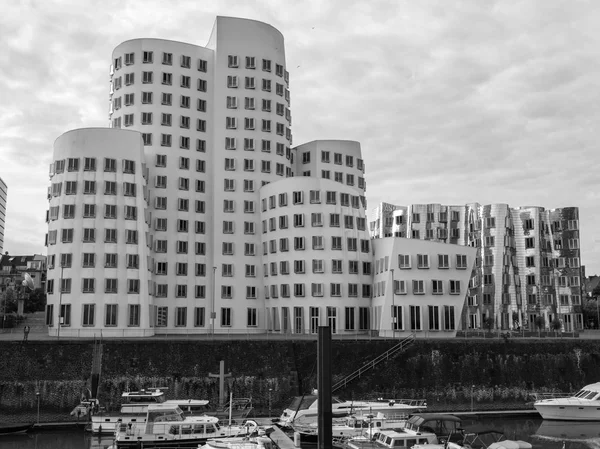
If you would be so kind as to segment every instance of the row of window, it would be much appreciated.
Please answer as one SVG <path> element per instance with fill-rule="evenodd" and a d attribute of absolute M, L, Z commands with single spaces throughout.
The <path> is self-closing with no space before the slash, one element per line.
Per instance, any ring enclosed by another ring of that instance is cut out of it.
<path fill-rule="evenodd" d="M 59 262 L 59 267 L 66 268 L 71 268 L 73 261 L 73 253 L 61 253 L 60 255 L 52 254 L 48 255 L 48 269 L 54 269 L 56 265 L 57 255 Z M 95 253 L 81 253 L 81 266 L 84 268 L 95 268 L 97 256 Z M 116 253 L 105 253 L 103 267 L 108 268 L 118 268 L 118 263 L 119 255 Z M 139 254 L 125 254 L 125 268 L 130 269 L 139 269 Z"/>
<path fill-rule="evenodd" d="M 83 195 L 95 195 L 97 192 L 97 182 L 90 180 L 79 183 L 78 181 L 68 181 L 52 183 L 49 190 L 49 195 L 53 197 L 57 197 L 62 195 L 62 188 L 64 183 L 65 190 L 64 188 L 65 195 L 76 195 L 78 192 L 78 186 L 83 185 Z M 124 196 L 135 197 L 137 196 L 137 187 L 136 183 L 124 182 L 122 184 L 122 191 Z M 117 195 L 117 191 L 118 183 L 115 181 L 104 181 L 104 186 L 103 191 L 104 195 Z M 53 216 L 58 214 L 51 213 Z"/>
<path fill-rule="evenodd" d="M 136 206 L 130 206 L 126 205 L 122 206 L 124 211 L 123 218 L 127 220 L 136 220 L 138 215 Z M 83 204 L 82 217 L 84 218 L 96 218 L 96 204 Z M 63 205 L 63 212 L 62 219 L 74 219 L 76 214 L 76 205 L 72 204 Z M 117 219 L 117 205 L 104 205 L 104 219 Z M 51 206 L 49 210 L 48 219 L 51 220 L 58 220 L 60 207 L 58 206 Z"/>
<path fill-rule="evenodd" d="M 332 205 L 338 205 L 338 192 L 334 191 L 325 191 L 325 196 L 321 190 L 309 190 L 309 200 L 310 204 L 321 204 L 323 199 L 325 200 L 325 204 Z M 267 198 L 262 198 L 262 210 L 263 212 L 267 211 L 267 204 L 269 209 L 274 209 L 277 207 L 288 207 L 288 193 L 283 192 L 276 195 L 272 195 Z M 351 207 L 356 209 L 360 209 L 360 196 L 346 193 L 339 193 L 340 206 Z M 305 193 L 302 191 L 292 191 L 292 205 L 300 205 L 305 203 Z"/>
<path fill-rule="evenodd" d="M 579 229 L 578 224 L 578 220 L 566 220 L 567 225 L 565 229 L 561 226 L 561 222 L 557 221 L 552 222 L 550 228 L 552 232 L 559 232 L 563 230 L 569 230 L 573 231 Z M 535 219 L 523 219 L 523 229 L 526 231 L 531 231 L 535 229 Z M 496 228 L 496 217 L 484 217 L 484 228 Z M 481 229 L 479 220 L 476 222 L 470 223 L 470 232 L 482 230 Z M 426 223 L 431 223 L 435 222 L 435 213 L 431 212 L 426 212 Z M 412 213 L 412 223 L 421 223 L 421 213 Z M 447 222 L 447 212 L 440 212 L 438 215 L 438 222 Z M 452 216 L 451 221 L 456 222 L 460 221 L 460 213 L 457 211 L 451 211 Z M 403 225 L 405 216 L 399 215 L 395 217 L 395 225 Z M 541 223 L 540 225 L 547 234 L 551 232 L 550 231 L 545 223 Z M 506 228 L 507 233 L 511 235 L 515 233 L 512 228 Z M 386 219 L 386 225 L 390 225 L 387 220 L 391 220 L 392 216 Z"/>
<path fill-rule="evenodd" d="M 96 278 L 82 278 L 81 281 L 82 289 L 82 293 L 96 293 Z M 104 293 L 118 293 L 118 279 L 114 278 L 104 278 Z M 140 279 L 127 279 L 126 284 L 126 294 L 140 294 Z M 72 293 L 72 278 L 60 278 L 57 283 L 59 285 L 58 292 L 67 294 Z M 52 294 L 54 293 L 54 289 L 55 279 L 47 279 L 47 293 Z"/>
<path fill-rule="evenodd" d="M 280 261 L 279 263 L 275 262 L 265 263 L 263 267 L 264 277 L 290 274 L 290 261 Z M 356 260 L 347 260 L 347 270 L 348 274 L 359 274 L 359 268 L 362 264 L 362 275 L 371 275 L 371 262 L 363 262 Z M 323 259 L 312 259 L 312 273 L 321 274 L 325 274 L 327 262 Z M 344 260 L 340 259 L 332 259 L 329 272 L 332 274 L 344 274 Z M 293 260 L 293 272 L 296 274 L 303 274 L 307 273 L 307 265 L 305 260 Z"/>
<path fill-rule="evenodd" d="M 538 282 L 538 277 L 534 274 L 525 275 L 526 286 L 548 286 L 569 287 L 577 287 L 581 286 L 580 280 L 580 276 L 563 276 L 541 275 Z M 471 288 L 475 288 L 481 285 L 495 285 L 494 274 L 488 273 L 481 275 L 477 275 L 471 278 L 469 286 Z M 502 285 L 506 287 L 511 284 L 511 276 L 507 273 L 503 273 L 502 278 Z M 520 275 L 514 275 L 514 285 L 520 288 L 521 282 Z"/>
<path fill-rule="evenodd" d="M 344 173 L 340 172 L 334 172 L 334 177 L 333 179 L 335 182 L 344 183 Z M 355 185 L 355 176 L 351 174 L 346 174 L 346 185 L 353 186 Z M 366 185 L 365 181 L 363 177 L 359 176 L 358 179 L 358 188 L 362 190 L 366 189 Z M 321 177 L 324 179 L 332 179 L 330 170 L 321 170 Z M 303 172 L 303 176 L 311 176 L 311 172 L 309 171 Z"/>
<path fill-rule="evenodd" d="M 120 89 L 124 86 L 130 86 L 135 84 L 135 73 L 131 72 L 112 79 L 112 84 L 111 86 L 115 91 Z M 167 72 L 161 72 L 161 84 L 167 86 L 173 86 L 173 73 Z M 146 85 L 154 83 L 154 72 L 150 71 L 142 71 L 142 84 Z M 180 87 L 190 89 L 192 85 L 192 77 L 185 75 L 180 75 Z M 206 92 L 208 91 L 206 79 L 197 78 L 196 81 L 197 90 L 201 92 Z"/>
<path fill-rule="evenodd" d="M 305 283 L 295 283 L 293 284 L 282 284 L 265 286 L 265 299 L 271 299 L 295 297 L 306 297 L 308 291 Z M 344 294 L 341 283 L 330 283 L 329 290 L 331 297 L 359 297 L 359 291 L 362 298 L 371 298 L 372 289 L 370 284 L 361 284 L 351 283 L 347 284 L 347 290 Z M 311 293 L 313 297 L 324 297 L 324 284 L 320 283 L 309 283 Z"/>
<path fill-rule="evenodd" d="M 447 281 L 447 291 L 444 287 L 444 280 L 431 280 L 430 290 L 426 286 L 427 281 L 423 280 L 414 280 L 410 281 L 404 280 L 394 280 L 394 295 L 405 295 L 409 293 L 408 289 L 409 285 L 412 285 L 412 294 L 417 295 L 424 295 L 428 293 L 435 295 L 443 295 L 446 291 L 451 295 L 457 295 L 461 294 L 461 282 L 458 280 L 451 280 Z M 380 281 L 375 283 L 374 284 L 374 296 L 385 296 L 387 281 Z"/>
<path fill-rule="evenodd" d="M 113 69 L 118 70 L 122 68 L 124 61 L 125 66 L 129 66 L 135 64 L 135 52 L 130 52 L 113 59 Z M 143 51 L 141 54 L 141 62 L 144 64 L 154 64 L 154 51 Z M 180 62 L 180 67 L 190 69 L 192 66 L 192 58 L 189 56 L 181 55 L 179 60 Z M 161 61 L 163 65 L 173 65 L 173 53 L 167 52 L 162 52 L 162 57 Z M 208 62 L 202 59 L 198 59 L 197 64 L 197 70 L 201 72 L 207 72 Z"/>
<path fill-rule="evenodd" d="M 290 94 L 288 89 L 284 85 L 279 83 L 275 83 L 275 91 L 276 95 L 284 97 L 289 106 L 290 98 Z M 238 77 L 237 75 L 227 75 L 227 87 L 236 89 L 236 88 L 240 87 L 242 77 Z M 245 89 L 252 90 L 256 89 L 255 77 L 244 77 L 244 85 Z M 272 92 L 272 84 L 271 80 L 267 79 L 262 79 L 261 87 L 263 91 L 268 92 Z M 165 84 L 164 79 L 162 84 Z"/>
<path fill-rule="evenodd" d="M 333 163 L 336 165 L 343 165 L 344 155 L 341 153 L 333 152 Z M 330 163 L 331 161 L 330 155 L 331 151 L 321 150 L 321 162 L 326 163 Z M 355 157 L 350 155 L 345 155 L 345 165 L 350 168 L 354 167 L 354 163 Z M 302 163 L 307 164 L 311 163 L 311 152 L 303 152 L 302 155 Z M 363 159 L 356 157 L 356 166 L 359 171 L 364 171 L 364 163 Z"/>
<path fill-rule="evenodd" d="M 279 252 L 288 252 L 290 248 L 288 237 L 279 239 L 279 242 L 274 238 L 267 242 L 263 242 L 263 254 L 271 253 L 272 254 L 277 252 L 279 243 Z M 346 237 L 346 251 L 351 252 L 355 252 L 360 251 L 364 253 L 369 253 L 370 249 L 370 241 L 367 239 L 359 239 L 351 237 Z M 305 236 L 293 237 L 294 250 L 299 251 L 308 249 Z M 322 236 L 312 236 L 312 250 L 325 250 L 325 238 Z M 330 250 L 343 250 L 343 237 L 334 235 L 331 239 Z"/>
<path fill-rule="evenodd" d="M 240 60 L 239 56 L 235 55 L 228 55 L 228 68 L 240 68 Z M 289 74 L 284 69 L 283 65 L 276 63 L 275 66 L 275 74 L 278 76 L 283 77 L 287 82 Z M 252 56 L 245 56 L 245 68 L 252 70 L 256 69 L 256 58 Z M 268 59 L 262 59 L 262 70 L 266 72 L 272 72 L 272 61 Z"/>
<path fill-rule="evenodd" d="M 65 172 L 78 172 L 82 167 L 84 171 L 97 171 L 97 159 L 94 157 L 83 157 L 83 165 L 81 165 L 81 158 L 71 158 L 56 160 L 50 167 L 50 174 L 59 174 Z M 135 174 L 136 170 L 136 165 L 135 161 L 123 159 L 121 162 L 122 168 L 122 173 L 129 174 Z M 111 158 L 104 158 L 103 169 L 104 172 L 117 172 L 117 159 Z"/>
<path fill-rule="evenodd" d="M 96 228 L 83 228 L 81 231 L 82 241 L 86 243 L 92 243 L 96 242 Z M 60 241 L 63 243 L 73 243 L 75 231 L 73 228 L 61 228 Z M 124 229 L 125 239 L 125 243 L 138 245 L 138 231 L 136 230 Z M 104 243 L 117 243 L 117 239 L 118 229 L 107 229 L 104 230 Z M 50 230 L 47 235 L 46 242 L 46 246 L 56 244 L 58 234 L 58 230 Z"/>
<path fill-rule="evenodd" d="M 467 305 L 474 307 L 480 305 L 493 305 L 494 295 L 490 293 L 484 293 L 480 295 L 475 294 L 467 296 Z M 528 305 L 536 305 L 540 304 L 547 305 L 551 305 L 555 303 L 554 299 L 556 295 L 544 293 L 546 294 L 527 294 L 527 298 L 526 300 Z M 558 305 L 562 305 L 566 306 L 571 305 L 577 305 L 581 304 L 581 295 L 575 294 L 571 295 L 565 294 L 558 294 Z M 506 293 L 502 293 L 502 304 L 510 304 L 511 302 L 510 294 Z M 479 300 L 481 296 L 481 304 Z"/>
<path fill-rule="evenodd" d="M 391 312 L 392 320 L 392 329 L 400 331 L 404 330 L 417 331 L 425 330 L 423 327 L 423 318 L 427 319 L 427 330 L 434 331 L 444 330 L 448 331 L 452 331 L 456 329 L 455 316 L 455 310 L 454 306 L 443 306 L 431 305 L 427 306 L 427 313 L 426 317 L 422 317 L 421 306 L 416 305 L 402 306 L 392 306 Z"/>
<path fill-rule="evenodd" d="M 428 269 L 431 267 L 429 254 L 418 254 L 414 255 L 408 254 L 398 254 L 398 268 L 403 269 L 412 269 L 412 262 L 416 257 L 416 267 L 420 269 Z M 450 255 L 446 254 L 438 254 L 437 261 L 437 268 L 442 269 L 450 269 Z M 463 254 L 456 254 L 454 260 L 454 268 L 459 269 L 467 269 L 467 256 Z M 379 273 L 388 270 L 389 260 L 387 256 L 383 259 L 376 260 L 376 272 Z"/>
<path fill-rule="evenodd" d="M 290 216 L 292 220 L 293 227 L 305 227 L 305 214 L 300 213 L 291 215 L 282 215 L 278 217 L 272 217 L 267 220 L 262 220 L 262 233 L 272 232 L 278 230 L 290 228 Z M 354 229 L 354 224 L 356 221 L 356 229 L 366 231 L 366 219 L 363 217 L 355 217 L 351 215 L 344 215 L 337 213 L 331 213 L 329 216 L 329 227 L 337 228 L 341 227 L 341 218 L 343 218 L 344 229 Z M 318 212 L 310 214 L 311 223 L 311 227 L 324 227 L 324 222 L 323 213 Z M 224 207 L 224 212 L 233 212 L 234 210 Z"/>

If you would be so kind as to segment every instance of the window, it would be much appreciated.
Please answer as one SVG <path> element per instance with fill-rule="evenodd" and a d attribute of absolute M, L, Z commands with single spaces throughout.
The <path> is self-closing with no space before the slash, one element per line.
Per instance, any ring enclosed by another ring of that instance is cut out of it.
<path fill-rule="evenodd" d="M 93 228 L 84 228 L 83 231 L 83 242 L 91 243 L 95 242 L 95 229 Z"/>
<path fill-rule="evenodd" d="M 457 254 L 456 257 L 456 269 L 466 269 L 467 267 L 467 256 L 465 255 Z"/>
<path fill-rule="evenodd" d="M 495 246 L 495 237 L 493 236 L 486 236 L 485 239 L 485 246 Z"/>
<path fill-rule="evenodd" d="M 533 237 L 526 237 L 525 240 L 525 248 L 528 249 L 535 248 L 535 238 Z"/>
<path fill-rule="evenodd" d="M 82 325 L 85 326 L 94 326 L 95 322 L 95 304 L 83 304 L 83 310 Z"/>
<path fill-rule="evenodd" d="M 353 225 L 354 219 L 353 221 L 354 217 L 349 215 L 344 215 L 344 227 L 347 229 L 353 229 L 354 227 L 354 223 Z"/>
<path fill-rule="evenodd" d="M 438 256 L 438 268 L 443 269 L 448 269 L 449 267 L 449 257 L 450 256 L 441 254 L 439 255 Z"/>
<path fill-rule="evenodd" d="M 117 279 L 110 278 L 106 278 L 105 281 L 105 293 L 117 293 Z"/>
<path fill-rule="evenodd" d="M 144 71 L 143 73 L 142 71 L 142 83 L 145 84 L 152 84 L 153 82 L 153 72 Z"/>
<path fill-rule="evenodd" d="M 432 280 L 432 294 L 437 295 L 439 295 L 443 294 L 443 282 L 440 280 Z"/>
<path fill-rule="evenodd" d="M 424 285 L 424 281 L 422 280 L 413 280 L 413 294 L 424 294 L 425 292 Z"/>
<path fill-rule="evenodd" d="M 94 181 L 84 181 L 84 194 L 96 194 L 96 182 Z"/>
<path fill-rule="evenodd" d="M 197 327 L 204 327 L 205 325 L 205 308 L 203 307 L 195 307 L 194 310 L 194 326 Z M 203 286 L 195 286 L 198 287 L 205 287 Z M 197 299 L 200 296 L 196 295 Z"/>
<path fill-rule="evenodd" d="M 304 288 L 304 284 L 302 283 L 297 283 L 295 284 L 294 285 L 294 296 L 297 297 L 304 297 L 305 295 Z M 283 294 L 281 295 L 285 297 Z"/>
<path fill-rule="evenodd" d="M 294 273 L 298 274 L 302 274 L 305 273 L 305 264 L 304 260 L 295 260 L 294 263 Z M 283 270 L 282 273 L 283 275 Z"/>
<path fill-rule="evenodd" d="M 253 118 L 245 118 L 244 121 L 244 128 L 247 130 L 254 130 L 255 128 L 255 119 Z"/>
<path fill-rule="evenodd" d="M 460 282 L 461 281 L 455 280 L 450 280 L 449 282 L 450 290 L 450 294 L 453 295 L 457 295 L 461 293 Z"/>
<path fill-rule="evenodd" d="M 418 254 L 417 256 L 418 264 L 418 268 L 423 269 L 429 268 L 429 259 L 427 254 Z"/>
<path fill-rule="evenodd" d="M 164 72 L 162 74 L 162 84 L 165 85 L 172 85 L 172 73 L 168 73 Z"/>

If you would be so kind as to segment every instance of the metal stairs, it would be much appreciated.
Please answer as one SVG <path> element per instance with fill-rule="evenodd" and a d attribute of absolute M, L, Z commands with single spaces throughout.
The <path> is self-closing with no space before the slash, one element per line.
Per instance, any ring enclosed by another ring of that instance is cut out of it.
<path fill-rule="evenodd" d="M 382 354 L 365 364 L 360 368 L 347 376 L 332 386 L 332 393 L 342 388 L 346 387 L 348 383 L 360 377 L 366 372 L 374 368 L 380 363 L 396 356 L 407 349 L 411 345 L 413 344 L 416 338 L 415 332 L 411 334 L 403 339 L 397 344 Z"/>

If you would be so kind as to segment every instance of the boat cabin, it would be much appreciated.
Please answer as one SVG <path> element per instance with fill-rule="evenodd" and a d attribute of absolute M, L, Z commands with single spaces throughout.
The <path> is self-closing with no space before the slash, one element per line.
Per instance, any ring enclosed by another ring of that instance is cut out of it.
<path fill-rule="evenodd" d="M 432 413 L 428 413 L 426 414 L 415 414 L 408 418 L 405 425 L 406 429 L 422 433 L 428 432 L 436 434 L 439 437 L 460 433 L 461 419 L 453 415 Z"/>
<path fill-rule="evenodd" d="M 150 435 L 158 435 L 162 434 L 181 435 L 200 434 L 209 436 L 218 433 L 220 429 L 217 418 L 208 416 L 186 417 L 181 408 L 175 405 L 167 404 L 148 405 L 147 419 L 145 429 L 145 434 Z"/>
<path fill-rule="evenodd" d="M 417 444 L 437 443 L 437 439 L 435 435 L 431 434 L 419 435 L 417 434 L 391 430 L 376 432 L 370 441 L 359 438 L 349 440 L 347 444 L 352 449 L 384 449 L 411 448 Z"/>

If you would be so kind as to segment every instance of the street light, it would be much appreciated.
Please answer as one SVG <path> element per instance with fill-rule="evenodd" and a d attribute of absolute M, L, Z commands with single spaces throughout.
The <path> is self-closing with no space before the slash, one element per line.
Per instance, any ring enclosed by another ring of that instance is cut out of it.
<path fill-rule="evenodd" d="M 61 321 L 62 315 L 61 311 L 62 305 L 63 281 L 64 265 L 61 261 L 61 274 L 59 286 L 59 297 L 58 318 L 57 340 L 61 339 L 60 338 Z"/>
<path fill-rule="evenodd" d="M 214 336 L 215 324 L 216 315 L 215 308 L 215 282 L 217 266 L 213 266 L 212 290 L 211 309 L 211 313 L 210 317 L 211 323 L 211 335 Z"/>
<path fill-rule="evenodd" d="M 269 418 L 271 418 L 272 414 L 271 412 L 272 408 L 272 388 L 269 388 Z"/>
<path fill-rule="evenodd" d="M 39 427 L 40 421 L 40 397 L 39 384 L 36 392 L 37 402 L 37 424 Z"/>

